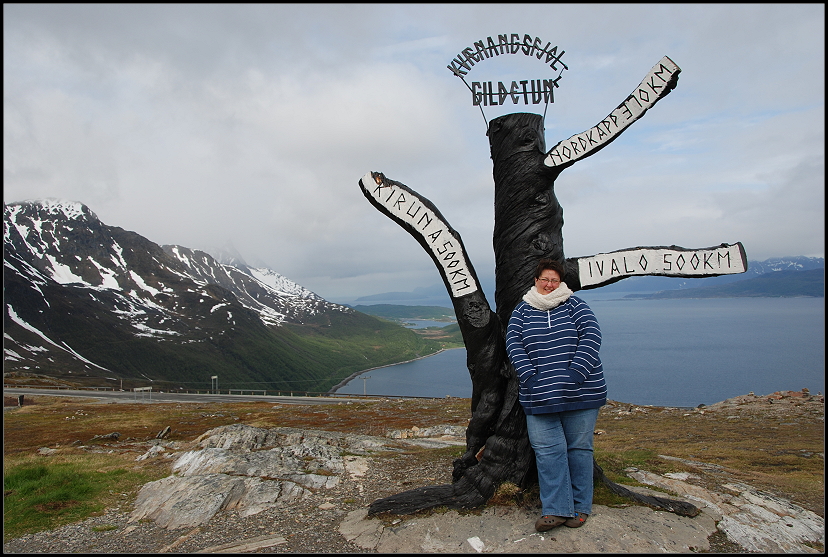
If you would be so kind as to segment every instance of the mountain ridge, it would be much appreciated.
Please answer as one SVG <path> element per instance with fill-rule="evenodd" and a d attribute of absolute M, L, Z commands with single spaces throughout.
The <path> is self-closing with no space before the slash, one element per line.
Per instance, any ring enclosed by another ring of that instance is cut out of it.
<path fill-rule="evenodd" d="M 762 274 L 757 277 L 728 283 L 720 285 L 710 285 L 692 288 L 659 291 L 649 294 L 629 294 L 624 298 L 653 299 L 743 297 L 824 297 L 824 268 L 803 270 L 779 270 Z"/>
<path fill-rule="evenodd" d="M 232 383 L 261 388 L 324 391 L 355 371 L 435 352 L 440 347 L 405 329 L 330 302 L 269 269 L 224 265 L 205 252 L 174 245 L 159 246 L 139 234 L 102 223 L 83 203 L 51 199 L 4 204 L 4 372 L 33 372 L 87 382 L 122 379 L 130 385 L 156 383 L 210 385 L 210 376 L 221 373 L 225 385 Z"/>

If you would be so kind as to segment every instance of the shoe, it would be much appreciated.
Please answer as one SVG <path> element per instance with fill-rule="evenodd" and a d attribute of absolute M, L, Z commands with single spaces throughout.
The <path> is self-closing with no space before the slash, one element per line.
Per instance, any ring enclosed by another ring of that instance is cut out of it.
<path fill-rule="evenodd" d="M 582 526 L 586 521 L 589 515 L 582 513 L 576 513 L 576 517 L 567 518 L 563 524 L 568 527 L 573 528 L 577 528 Z"/>
<path fill-rule="evenodd" d="M 540 532 L 549 530 L 564 524 L 567 519 L 563 517 L 552 515 L 545 515 L 538 519 L 535 524 L 535 529 Z"/>

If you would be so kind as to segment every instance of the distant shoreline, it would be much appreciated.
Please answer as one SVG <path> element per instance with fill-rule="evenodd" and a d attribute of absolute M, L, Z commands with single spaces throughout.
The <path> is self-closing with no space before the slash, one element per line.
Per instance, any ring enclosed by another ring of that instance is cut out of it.
<path fill-rule="evenodd" d="M 448 350 L 457 349 L 455 348 L 450 348 L 446 349 L 441 349 L 434 353 L 404 361 L 378 366 L 364 370 L 355 372 L 327 391 L 327 393 L 334 393 L 339 389 L 344 387 L 352 380 L 365 373 L 378 369 L 412 362 L 434 356 Z"/>

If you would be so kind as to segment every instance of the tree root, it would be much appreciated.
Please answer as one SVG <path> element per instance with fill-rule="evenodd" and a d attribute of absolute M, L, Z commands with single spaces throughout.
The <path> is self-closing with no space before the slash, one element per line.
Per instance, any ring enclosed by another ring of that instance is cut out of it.
<path fill-rule="evenodd" d="M 383 513 L 406 515 L 420 511 L 443 506 L 453 509 L 466 509 L 475 508 L 485 505 L 493 493 L 481 494 L 465 477 L 452 484 L 421 487 L 384 498 L 375 500 L 369 507 L 368 516 Z M 681 516 L 694 517 L 701 513 L 699 508 L 690 503 L 663 497 L 644 495 L 628 489 L 610 480 L 605 476 L 602 468 L 593 459 L 593 478 L 595 482 L 600 481 L 615 494 L 628 498 L 652 508 L 668 511 Z"/>

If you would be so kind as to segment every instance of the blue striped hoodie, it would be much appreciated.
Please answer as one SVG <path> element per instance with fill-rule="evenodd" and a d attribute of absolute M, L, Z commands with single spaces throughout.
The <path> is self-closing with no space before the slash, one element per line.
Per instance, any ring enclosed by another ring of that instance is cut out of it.
<path fill-rule="evenodd" d="M 506 347 L 509 358 L 515 368 L 519 382 L 519 400 L 526 414 L 540 414 L 601 407 L 606 403 L 606 387 L 599 352 L 601 341 L 601 332 L 595 315 L 584 301 L 571 295 L 567 301 L 548 311 L 538 310 L 522 300 L 516 307 L 508 323 L 506 335 Z"/>

